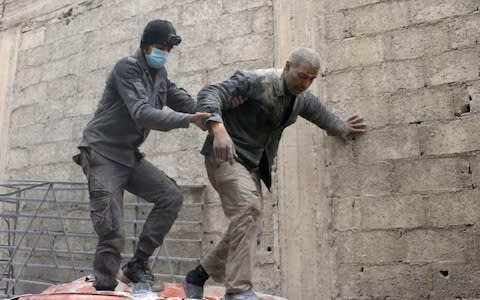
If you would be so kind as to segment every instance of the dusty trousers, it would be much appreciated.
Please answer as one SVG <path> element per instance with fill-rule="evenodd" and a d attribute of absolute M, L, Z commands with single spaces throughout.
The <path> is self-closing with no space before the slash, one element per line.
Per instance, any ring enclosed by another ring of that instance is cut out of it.
<path fill-rule="evenodd" d="M 201 264 L 206 271 L 215 281 L 224 283 L 227 293 L 236 293 L 251 289 L 254 269 L 256 250 L 259 242 L 262 229 L 262 205 L 261 186 L 258 172 L 251 172 L 243 165 L 235 161 L 233 165 L 207 156 L 205 162 L 209 180 L 218 193 L 221 199 L 223 211 L 229 222 L 228 227 L 222 238 L 212 251 L 202 259 Z"/>
<path fill-rule="evenodd" d="M 89 148 L 81 148 L 81 163 L 83 171 L 87 178 L 90 202 L 90 214 L 94 228 L 97 234 L 98 238 L 93 265 L 96 289 L 103 290 L 113 290 L 117 284 L 116 276 L 121 264 L 121 253 L 124 247 L 125 232 L 124 228 L 123 195 L 125 190 L 154 204 L 153 208 L 147 218 L 140 235 L 137 248 L 150 256 L 156 248 L 160 246 L 175 220 L 182 205 L 183 199 L 182 193 L 174 180 L 170 178 L 162 171 L 143 158 L 139 160 L 133 168 L 128 167 L 106 158 Z"/>

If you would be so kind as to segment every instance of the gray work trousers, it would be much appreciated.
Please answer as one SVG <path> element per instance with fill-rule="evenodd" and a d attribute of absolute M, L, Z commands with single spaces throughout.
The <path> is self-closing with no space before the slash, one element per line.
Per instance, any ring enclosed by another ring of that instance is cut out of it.
<path fill-rule="evenodd" d="M 259 242 L 262 229 L 262 206 L 261 186 L 258 172 L 251 172 L 243 165 L 235 161 L 233 165 L 207 156 L 205 163 L 210 182 L 219 194 L 224 212 L 229 221 L 228 227 L 222 238 L 212 251 L 202 259 L 201 264 L 206 271 L 215 281 L 224 283 L 227 293 L 238 293 L 252 288 L 253 275 L 257 245 Z"/>
<path fill-rule="evenodd" d="M 113 289 L 117 284 L 116 278 L 121 262 L 121 253 L 124 247 L 125 232 L 124 227 L 123 198 L 124 190 L 140 197 L 154 205 L 144 225 L 136 247 L 150 256 L 158 246 L 160 246 L 175 220 L 182 205 L 183 199 L 182 193 L 174 180 L 170 178 L 162 171 L 143 158 L 132 168 L 123 165 L 108 159 L 89 148 L 81 148 L 81 162 L 83 171 L 87 177 L 90 202 L 90 213 L 94 228 L 98 236 L 98 240 L 93 265 L 95 280 L 95 288 L 100 289 Z"/>

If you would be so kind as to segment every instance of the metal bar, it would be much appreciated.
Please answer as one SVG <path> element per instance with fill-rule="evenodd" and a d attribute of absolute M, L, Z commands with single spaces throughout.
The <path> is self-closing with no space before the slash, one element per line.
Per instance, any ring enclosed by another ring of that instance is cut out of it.
<path fill-rule="evenodd" d="M 198 243 L 203 241 L 200 239 L 184 239 L 168 238 L 164 240 L 166 241 L 176 243 Z M 96 238 L 98 238 L 97 237 L 96 233 L 67 233 L 72 237 L 73 237 Z M 25 233 L 35 235 L 45 235 L 46 233 L 39 231 L 31 231 L 13 230 L 10 232 L 15 233 Z M 59 236 L 64 234 L 62 233 L 52 232 L 48 233 L 53 236 Z M 0 245 L 0 249 L 11 249 L 15 246 L 4 246 Z M 133 236 L 132 236 L 128 236 L 124 238 L 127 240 L 133 240 L 137 238 Z M 0 230 L 0 233 L 8 233 L 8 231 L 6 230 Z"/>
<path fill-rule="evenodd" d="M 67 220 L 72 220 L 83 221 L 92 220 L 88 217 L 63 216 L 45 215 L 37 215 L 37 211 L 35 214 L 18 214 L 18 215 L 10 213 L 6 213 L 0 214 L 0 217 L 4 217 L 15 218 L 19 217 L 26 218 L 39 218 L 44 219 Z M 199 221 L 192 221 L 178 220 L 173 224 L 182 225 L 199 225 L 203 222 Z M 124 223 L 133 224 L 144 224 L 146 220 L 125 220 Z"/>
<path fill-rule="evenodd" d="M 145 202 L 141 201 L 143 202 L 132 203 L 128 203 L 124 204 L 125 209 L 126 208 L 141 207 L 153 207 L 153 204 L 145 201 Z M 65 204 L 74 205 L 74 204 L 87 206 L 89 203 L 87 200 L 83 201 L 61 200 L 61 201 L 56 200 L 60 204 Z M 17 198 L 13 197 L 0 197 L 0 202 L 4 201 L 10 203 L 15 203 L 18 201 Z M 190 207 L 194 208 L 196 207 L 200 207 L 203 205 L 200 203 L 186 203 L 181 207 Z M 43 199 L 31 198 L 22 198 L 22 201 L 29 202 L 41 202 L 42 200 Z M 51 202 L 55 202 L 52 200 L 48 200 L 47 198 L 46 203 Z"/>
<path fill-rule="evenodd" d="M 161 261 L 165 261 L 169 259 L 173 261 L 180 262 L 199 262 L 199 258 L 177 257 L 173 257 L 159 256 L 158 255 L 157 260 Z M 53 266 L 52 264 L 30 263 L 13 262 L 11 265 L 18 266 L 24 266 L 27 268 L 52 268 Z M 58 269 L 62 269 L 71 270 L 71 266 L 67 265 L 58 265 Z M 78 271 L 92 270 L 91 267 L 78 267 Z M 130 256 L 124 256 L 122 255 L 123 258 L 127 258 Z M 0 261 L 0 265 L 3 265 L 2 261 L 1 263 Z"/>
<path fill-rule="evenodd" d="M 71 251 L 70 242 L 67 233 L 68 232 L 66 227 L 65 222 L 60 213 L 60 209 L 56 200 L 56 197 L 55 190 L 53 190 L 53 198 L 54 196 L 57 212 L 57 213 L 60 218 L 63 230 L 65 234 L 64 234 L 66 246 L 67 246 L 67 250 L 71 253 L 72 249 Z M 70 255 L 71 259 L 72 266 L 75 278 L 76 276 L 77 278 L 77 272 L 75 264 L 75 260 L 73 255 Z"/>
<path fill-rule="evenodd" d="M 18 273 L 13 284 L 13 287 L 15 287 L 24 271 L 28 262 L 32 256 L 34 250 L 39 241 L 41 236 L 39 235 L 35 241 L 34 245 L 31 250 L 32 251 L 29 251 L 27 258 L 26 258 L 24 263 L 22 264 L 21 265 L 20 271 Z M 7 290 L 7 295 L 9 296 L 13 294 L 15 292 L 13 291 Z"/>
<path fill-rule="evenodd" d="M 50 249 L 51 254 L 54 260 L 55 265 L 58 270 L 58 264 L 59 266 L 57 259 L 57 255 L 55 251 L 54 242 L 51 235 L 47 227 L 47 233 L 49 241 Z M 60 272 L 56 272 L 58 277 L 57 276 L 59 282 L 60 280 Z M 38 248 L 37 251 L 39 251 Z"/>

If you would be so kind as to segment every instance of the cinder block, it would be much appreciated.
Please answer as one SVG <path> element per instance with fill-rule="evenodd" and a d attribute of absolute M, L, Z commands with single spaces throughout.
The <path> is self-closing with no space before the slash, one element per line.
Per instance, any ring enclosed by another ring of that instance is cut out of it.
<path fill-rule="evenodd" d="M 111 71 L 103 68 L 84 74 L 83 74 L 77 78 L 78 89 L 79 95 L 86 98 L 90 98 L 94 103 L 98 103 L 100 99 L 101 94 L 105 88 L 105 84 L 108 74 Z"/>
<path fill-rule="evenodd" d="M 37 67 L 26 67 L 21 70 L 17 70 L 14 83 L 15 87 L 13 87 L 17 90 L 21 90 L 27 87 L 32 86 L 37 84 L 41 81 L 42 77 L 42 69 Z"/>
<path fill-rule="evenodd" d="M 45 125 L 45 130 L 44 137 L 41 141 L 48 142 L 53 142 L 66 140 L 70 140 L 72 137 L 72 125 L 71 120 L 67 118 L 68 119 L 64 119 L 54 122 L 47 122 Z"/>
<path fill-rule="evenodd" d="M 342 139 L 338 137 L 330 137 L 326 136 L 322 141 L 323 145 L 322 145 L 325 150 L 325 158 L 324 163 L 326 168 L 331 168 L 348 165 L 355 159 L 354 154 L 353 147 L 353 143 L 348 144 Z"/>
<path fill-rule="evenodd" d="M 413 60 L 407 61 L 388 62 L 383 64 L 380 70 L 370 69 L 371 73 L 366 73 L 368 84 L 372 86 L 378 85 L 378 90 L 381 92 L 395 92 L 400 90 L 419 89 L 425 85 L 424 72 L 424 63 L 419 60 Z"/>
<path fill-rule="evenodd" d="M 478 1 L 474 0 L 440 0 L 442 1 L 434 0 L 414 0 L 409 2 L 409 9 L 411 13 L 410 19 L 412 23 L 419 23 L 424 22 L 435 21 L 443 18 L 461 15 L 465 15 L 473 12 L 478 9 Z"/>
<path fill-rule="evenodd" d="M 418 157 L 420 154 L 420 145 L 418 129 L 415 125 L 390 127 L 378 129 L 370 130 L 365 134 L 356 138 L 355 147 L 358 158 L 362 163 L 370 163 L 380 161 Z"/>
<path fill-rule="evenodd" d="M 400 264 L 395 265 L 375 266 L 364 266 L 360 276 L 361 294 L 370 296 L 376 299 L 387 297 L 402 299 L 426 299 L 430 297 L 432 286 L 431 270 L 430 266 L 416 266 Z"/>
<path fill-rule="evenodd" d="M 192 3 L 183 7 L 182 15 L 183 25 L 203 24 L 214 18 L 223 14 L 223 9 L 222 0 L 200 0 Z"/>
<path fill-rule="evenodd" d="M 226 39 L 233 38 L 245 35 L 253 31 L 253 20 L 254 12 L 248 11 L 244 11 L 233 14 L 225 14 L 220 16 L 213 20 L 212 20 L 210 32 L 211 38 L 214 41 L 220 41 Z"/>
<path fill-rule="evenodd" d="M 433 277 L 433 288 L 435 297 L 448 298 L 458 298 L 473 299 L 478 297 L 478 287 L 480 284 L 480 269 L 477 264 L 464 264 L 446 263 L 444 264 L 435 264 L 432 269 Z"/>
<path fill-rule="evenodd" d="M 24 50 L 34 48 L 39 46 L 43 44 L 44 43 L 46 27 L 40 27 L 23 33 L 21 37 L 21 43 L 20 50 Z"/>
<path fill-rule="evenodd" d="M 13 101 L 10 103 L 12 111 L 13 110 L 19 107 L 26 106 L 39 102 L 43 101 L 47 98 L 46 93 L 47 84 L 43 82 L 38 84 L 30 86 L 20 91 L 17 90 L 12 97 Z"/>
<path fill-rule="evenodd" d="M 393 165 L 385 162 L 368 165 L 348 165 L 332 168 L 327 184 L 328 196 L 353 196 L 382 195 L 389 194 L 393 191 L 393 187 L 391 179 L 393 170 Z"/>
<path fill-rule="evenodd" d="M 381 38 L 373 37 L 375 38 L 355 38 L 338 41 L 333 43 L 329 48 L 328 58 L 326 63 L 328 70 L 339 70 L 352 67 L 365 65 L 378 64 L 382 62 L 383 58 L 383 46 Z"/>
<path fill-rule="evenodd" d="M 84 44 L 83 39 L 81 35 L 74 35 L 58 40 L 52 44 L 50 51 L 50 57 L 52 61 L 60 60 L 67 57 L 67 58 L 81 51 Z"/>
<path fill-rule="evenodd" d="M 43 139 L 44 129 L 44 124 L 35 124 L 31 125 L 17 128 L 10 128 L 10 135 L 9 133 L 10 141 L 10 147 L 23 147 L 36 144 L 41 143 Z"/>
<path fill-rule="evenodd" d="M 368 230 L 383 229 L 414 228 L 421 227 L 427 224 L 426 215 L 427 205 L 424 199 L 419 195 L 409 195 L 407 196 L 367 197 L 333 199 L 333 211 L 334 225 L 337 230 L 350 230 L 355 229 Z"/>
<path fill-rule="evenodd" d="M 320 25 L 323 25 L 325 28 L 325 38 L 328 40 L 338 40 L 346 38 L 351 37 L 351 31 L 348 26 L 345 14 L 345 12 L 341 11 L 343 12 L 334 13 L 319 17 L 320 19 Z"/>
<path fill-rule="evenodd" d="M 26 50 L 24 53 L 20 54 L 26 57 L 25 65 L 31 67 L 37 67 L 48 62 L 53 49 L 50 45 L 42 45 L 40 46 Z"/>
<path fill-rule="evenodd" d="M 134 1 L 117 1 L 112 5 L 111 5 L 106 9 L 101 10 L 105 15 L 104 22 L 110 24 L 116 22 L 122 22 L 126 20 L 130 20 L 136 16 L 137 10 L 137 3 Z"/>
<path fill-rule="evenodd" d="M 351 33 L 355 36 L 366 34 L 382 32 L 406 26 L 408 25 L 408 20 L 409 14 L 407 2 L 383 2 L 376 4 L 358 8 L 354 8 L 346 11 L 346 18 L 350 26 Z"/>
<path fill-rule="evenodd" d="M 113 44 L 108 47 L 100 49 L 98 53 L 99 57 L 97 68 L 104 68 L 108 70 L 112 70 L 114 66 L 121 58 L 134 54 L 130 51 L 131 43 L 130 41 L 118 42 L 120 43 Z M 171 56 L 170 59 L 167 66 L 170 64 Z M 104 81 L 101 83 L 104 83 L 105 79 Z"/>
<path fill-rule="evenodd" d="M 337 12 L 342 10 L 346 10 L 363 6 L 369 6 L 376 3 L 382 2 L 384 0 L 340 0 L 336 1 L 326 1 L 324 5 L 327 12 Z"/>
<path fill-rule="evenodd" d="M 393 183 L 395 191 L 401 193 L 444 191 L 454 191 L 470 187 L 470 178 L 468 171 L 469 159 L 462 157 L 454 157 L 452 158 L 442 158 L 428 159 L 409 161 L 401 161 L 394 162 L 394 170 L 391 174 L 391 179 Z"/>
<path fill-rule="evenodd" d="M 57 21 L 59 22 L 54 22 L 47 24 L 46 25 L 44 41 L 46 43 L 51 43 L 66 37 L 70 34 L 69 29 L 69 27 L 67 26 L 65 21 Z"/>
<path fill-rule="evenodd" d="M 418 90 L 408 91 L 401 91 L 385 98 L 388 109 L 388 118 L 390 123 L 395 124 L 416 123 L 434 120 L 448 120 L 454 118 L 453 100 L 452 91 L 448 88 L 423 88 Z"/>
<path fill-rule="evenodd" d="M 225 0 L 224 3 L 224 8 L 226 12 L 230 14 L 239 12 L 240 11 L 254 9 L 258 9 L 259 7 L 268 6 L 272 6 L 272 1 L 270 0 Z"/>
<path fill-rule="evenodd" d="M 205 44 L 210 41 L 210 37 L 212 33 L 208 30 L 204 30 L 203 28 L 196 25 L 190 25 L 188 26 L 184 26 L 178 29 L 177 32 L 182 38 L 182 42 L 179 47 L 183 49 L 186 48 L 191 48 L 200 46 Z"/>
<path fill-rule="evenodd" d="M 447 26 L 441 24 L 432 26 L 412 27 L 387 33 L 385 37 L 385 59 L 390 60 L 411 59 L 426 56 L 430 56 L 439 54 L 448 50 L 449 46 L 449 38 Z"/>
<path fill-rule="evenodd" d="M 470 190 L 452 193 L 430 194 L 427 199 L 428 207 L 427 217 L 430 224 L 435 227 L 444 227 L 460 225 L 472 225 L 477 224 L 479 219 L 478 212 L 480 208 L 480 204 L 478 200 L 479 194 L 478 188 L 474 190 Z"/>
<path fill-rule="evenodd" d="M 228 40 L 223 40 L 223 46 L 221 49 L 221 62 L 224 64 L 228 64 L 243 61 L 260 59 L 265 58 L 272 58 L 273 52 L 273 47 L 272 36 L 268 34 L 257 34 L 255 35 L 250 35 L 242 37 L 235 38 Z M 243 47 L 239 48 L 235 45 L 243 45 Z M 272 61 L 273 64 L 273 58 Z"/>
<path fill-rule="evenodd" d="M 337 234 L 335 239 L 336 257 L 337 263 L 374 264 L 374 263 L 379 264 L 394 263 L 405 259 L 408 248 L 406 242 L 398 232 L 390 231 L 373 231 L 371 232 L 342 232 Z"/>
<path fill-rule="evenodd" d="M 28 157 L 29 151 L 25 148 L 11 148 L 9 152 L 8 158 L 8 162 L 7 164 L 8 168 L 13 169 L 20 169 L 24 168 L 28 166 Z"/>
<path fill-rule="evenodd" d="M 468 245 L 473 243 L 473 236 L 471 232 L 460 229 L 451 229 L 447 230 L 415 230 L 406 232 L 403 237 L 407 246 L 406 253 L 406 261 L 410 263 L 452 262 L 459 263 L 465 263 L 471 259 L 473 255 L 473 253 L 469 251 Z"/>
<path fill-rule="evenodd" d="M 326 86 L 328 101 L 336 102 L 340 103 L 350 99 L 352 103 L 355 99 L 369 97 L 375 95 L 375 92 L 372 87 L 367 86 L 365 80 L 364 82 L 365 77 L 363 75 L 364 71 L 358 70 L 346 70 L 343 72 L 328 74 L 326 77 Z"/>
<path fill-rule="evenodd" d="M 476 115 L 471 117 L 458 120 L 454 120 L 448 123 L 437 123 L 420 127 L 421 137 L 421 150 L 427 155 L 452 154 L 457 154 L 472 151 L 479 150 L 478 140 L 480 136 L 478 132 L 478 124 L 480 117 Z"/>
<path fill-rule="evenodd" d="M 207 79 L 207 72 L 201 71 L 199 72 L 188 73 L 178 74 L 174 76 L 176 77 L 170 76 L 170 80 L 175 82 L 178 88 L 183 88 L 195 99 L 199 91 L 208 83 Z"/>
<path fill-rule="evenodd" d="M 478 13 L 472 14 L 474 15 L 463 17 L 457 17 L 449 24 L 451 47 L 455 49 L 464 47 L 475 46 L 477 45 L 480 39 L 480 17 Z"/>
<path fill-rule="evenodd" d="M 261 33 L 268 32 L 272 34 L 273 34 L 273 29 L 274 26 L 273 21 L 273 11 L 271 6 L 266 6 L 255 9 L 253 13 L 253 32 L 256 33 Z"/>
<path fill-rule="evenodd" d="M 70 74 L 70 63 L 69 65 L 70 59 L 66 58 L 61 60 L 45 63 L 40 69 L 42 72 L 42 81 L 50 81 L 54 79 L 59 78 L 66 76 Z"/>
<path fill-rule="evenodd" d="M 65 101 L 65 107 L 64 116 L 67 117 L 73 117 L 83 115 L 90 115 L 95 112 L 95 108 L 92 104 L 92 99 L 90 98 L 77 97 L 73 96 L 74 97 L 68 97 Z"/>
<path fill-rule="evenodd" d="M 182 49 L 182 52 L 180 56 L 179 69 L 180 72 L 193 72 L 211 69 L 219 67 L 221 64 L 220 54 L 220 50 L 216 47 L 203 47 L 201 48 L 197 47 L 187 49 Z"/>
<path fill-rule="evenodd" d="M 478 49 L 467 49 L 465 50 L 447 52 L 439 56 L 433 57 L 427 60 L 426 65 L 426 73 L 427 83 L 430 85 L 438 85 L 447 83 L 458 82 L 473 80 L 478 80 L 480 77 L 478 70 Z"/>
<path fill-rule="evenodd" d="M 47 85 L 47 96 L 49 100 L 63 99 L 63 101 L 69 97 L 75 95 L 77 88 L 77 80 L 76 76 L 68 76 L 49 81 Z"/>
<path fill-rule="evenodd" d="M 36 113 L 35 108 L 37 108 L 33 105 L 29 105 L 31 106 L 25 106 L 15 109 L 11 112 L 10 121 L 11 126 L 16 127 L 22 127 L 35 124 L 35 117 Z"/>
<path fill-rule="evenodd" d="M 186 39 L 183 39 L 184 36 L 183 26 L 186 24 L 180 21 L 183 10 L 183 6 L 182 2 L 196 2 L 191 0 L 185 1 L 164 1 L 160 2 L 153 0 L 146 0 L 150 3 L 141 5 L 143 4 L 136 0 L 137 8 L 141 8 L 137 12 L 141 10 L 141 15 L 137 14 L 137 35 L 139 39 L 143 32 L 144 28 L 149 21 L 156 19 L 163 19 L 171 21 L 175 28 L 177 32 L 182 38 L 182 46 Z M 171 3 L 164 3 L 169 2 Z"/>

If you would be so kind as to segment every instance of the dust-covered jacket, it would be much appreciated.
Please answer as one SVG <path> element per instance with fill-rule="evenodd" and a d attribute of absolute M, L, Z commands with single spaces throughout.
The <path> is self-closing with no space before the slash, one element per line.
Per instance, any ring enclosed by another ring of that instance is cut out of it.
<path fill-rule="evenodd" d="M 223 122 L 228 133 L 232 138 L 239 161 L 250 169 L 259 168 L 261 178 L 269 189 L 271 185 L 271 172 L 273 163 L 277 154 L 279 142 L 284 129 L 295 122 L 298 116 L 302 117 L 322 128 L 330 135 L 343 135 L 346 123 L 334 114 L 315 96 L 308 90 L 296 96 L 292 96 L 285 90 L 283 73 L 282 69 L 262 69 L 264 70 L 240 71 L 236 72 L 230 79 L 219 83 L 206 86 L 199 92 L 197 99 L 199 111 L 214 113 L 207 121 Z M 203 146 L 201 153 L 207 156 L 213 154 L 213 135 L 210 130 Z M 235 96 L 242 96 L 246 101 L 237 107 L 233 107 L 231 99 Z"/>

